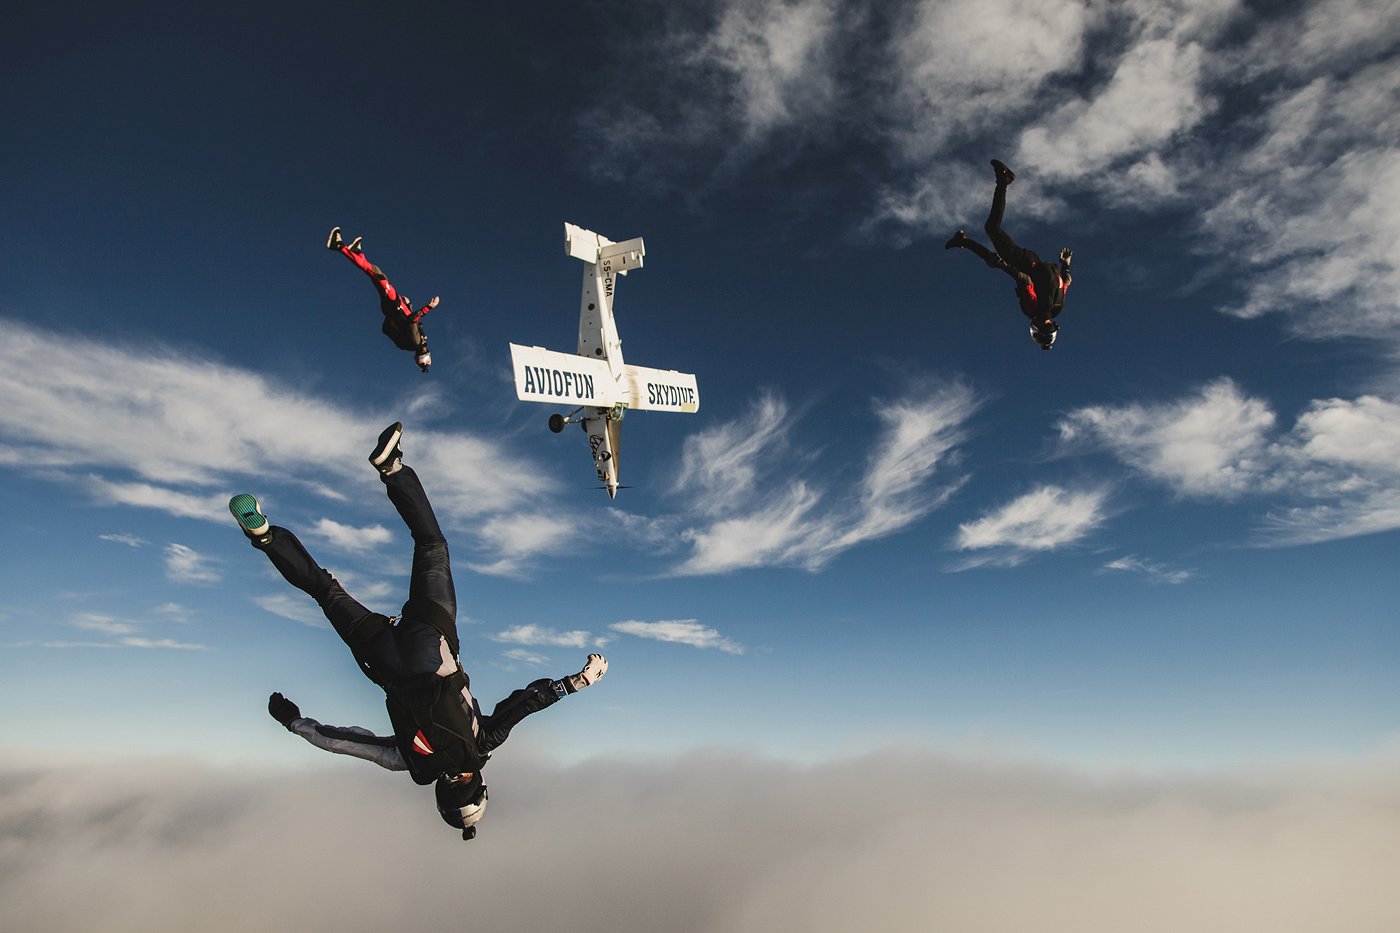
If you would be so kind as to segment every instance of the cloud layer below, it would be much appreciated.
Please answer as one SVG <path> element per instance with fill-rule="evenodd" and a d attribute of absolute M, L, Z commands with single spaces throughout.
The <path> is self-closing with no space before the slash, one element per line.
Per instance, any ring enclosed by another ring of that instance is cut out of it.
<path fill-rule="evenodd" d="M 1400 834 L 1400 762 L 1376 760 L 1242 777 L 1151 778 L 1077 775 L 1034 764 L 960 762 L 920 755 L 890 754 L 805 768 L 720 753 L 662 764 L 591 763 L 564 770 L 519 754 L 492 765 L 492 813 L 470 845 L 440 825 L 427 792 L 394 775 L 350 764 L 324 773 L 229 774 L 178 761 L 108 763 L 99 773 L 6 750 L 0 777 L 0 927 L 36 933 L 89 929 L 159 933 L 197 928 L 206 933 L 255 929 L 569 929 L 577 933 L 896 929 L 1178 932 L 1184 929 L 1383 933 L 1400 928 L 1400 901 L 1393 896 L 1394 841 Z"/>

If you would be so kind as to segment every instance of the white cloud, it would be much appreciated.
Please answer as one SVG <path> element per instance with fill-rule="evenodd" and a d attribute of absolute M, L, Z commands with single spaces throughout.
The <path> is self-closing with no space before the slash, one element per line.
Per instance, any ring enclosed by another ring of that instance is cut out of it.
<path fill-rule="evenodd" d="M 679 489 L 692 495 L 691 518 L 680 534 L 692 550 L 673 570 L 680 575 L 719 573 L 757 566 L 797 566 L 814 571 L 854 546 L 889 535 L 909 526 L 943 503 L 963 480 L 956 476 L 939 489 L 931 486 L 936 473 L 949 463 L 978 404 L 969 388 L 959 383 L 918 387 L 903 397 L 873 402 L 878 425 L 862 475 L 843 479 L 824 476 L 821 484 L 802 475 L 818 469 L 812 456 L 787 450 L 787 406 L 775 397 L 763 396 L 746 416 L 708 430 L 687 442 Z M 724 479 L 731 472 L 737 479 L 734 488 L 723 488 Z M 786 455 L 780 467 L 772 454 L 779 449 Z"/>
<path fill-rule="evenodd" d="M 1021 136 L 1016 160 L 1048 175 L 1075 178 L 1098 173 L 1114 161 L 1153 150 L 1199 122 L 1208 109 L 1198 90 L 1203 49 L 1197 44 L 1178 45 L 1174 40 L 1161 39 L 1144 42 L 1127 51 L 1110 81 L 1091 101 L 1073 101 L 1058 109 L 1044 124 L 1028 128 Z"/>
<path fill-rule="evenodd" d="M 962 762 L 930 755 L 892 753 L 802 767 L 731 752 L 665 761 L 590 761 L 573 768 L 511 756 L 508 744 L 491 764 L 492 808 L 469 849 L 437 819 L 429 792 L 365 764 L 340 758 L 313 772 L 206 768 L 183 760 L 107 761 L 100 770 L 5 749 L 0 824 L 8 828 L 5 869 L 0 875 L 0 926 L 35 933 L 96 929 L 118 916 L 129 930 L 219 933 L 257 929 L 354 930 L 388 925 L 406 933 L 462 926 L 462 871 L 469 859 L 472 889 L 493 895 L 470 899 L 471 926 L 485 930 L 666 931 L 673 933 L 887 930 L 1234 931 L 1379 933 L 1400 928 L 1400 903 L 1392 894 L 1395 838 L 1400 835 L 1400 766 L 1383 757 L 1268 773 L 1166 776 L 1080 774 L 1035 763 Z M 577 825 L 583 812 L 589 829 L 587 857 L 565 858 L 540 886 L 539 853 L 557 850 L 561 827 Z M 367 852 L 375 854 L 376 885 L 337 883 L 363 874 Z M 724 820 L 698 801 L 724 801 Z M 304 891 L 335 888 L 335 897 L 307 898 Z"/>
<path fill-rule="evenodd" d="M 511 576 L 519 575 L 533 559 L 559 553 L 577 544 L 576 523 L 571 519 L 554 515 L 532 514 L 518 514 L 491 518 L 480 525 L 478 532 L 483 548 L 497 557 L 494 561 L 470 563 L 472 569 L 484 574 Z"/>
<path fill-rule="evenodd" d="M 153 639 L 132 636 L 120 639 L 122 646 L 144 649 L 193 650 L 208 650 L 207 646 L 200 644 L 179 642 L 169 638 Z"/>
<path fill-rule="evenodd" d="M 389 417 L 350 411 L 334 401 L 318 398 L 248 370 L 167 348 L 132 347 L 72 334 L 63 334 L 64 366 L 42 366 L 43 350 L 56 339 L 54 334 L 11 319 L 0 319 L 0 394 L 7 402 L 0 410 L 0 462 L 80 485 L 100 504 L 154 509 L 181 517 L 228 523 L 228 490 L 254 476 L 262 486 L 288 486 L 345 499 L 335 487 L 367 488 L 375 481 L 363 455 Z M 441 521 L 466 525 L 469 536 L 482 516 L 500 517 L 549 490 L 539 471 L 495 442 L 462 434 L 410 428 L 404 443 L 408 461 L 420 470 Z M 316 529 L 343 547 L 358 543 L 352 527 L 327 519 Z M 372 524 L 361 532 L 377 543 L 388 533 Z"/>
<path fill-rule="evenodd" d="M 832 0 L 728 0 L 713 31 L 707 37 L 695 56 L 729 77 L 732 111 L 745 137 L 759 136 L 800 116 L 818 116 L 825 111 L 833 86 L 828 44 L 837 24 L 838 4 Z"/>
<path fill-rule="evenodd" d="M 139 548 L 149 543 L 138 536 L 124 533 L 99 534 L 99 539 L 104 541 L 123 544 L 132 548 Z"/>
<path fill-rule="evenodd" d="M 548 657 L 539 653 L 518 648 L 504 651 L 503 656 L 511 660 L 533 666 L 539 666 L 548 662 Z"/>
<path fill-rule="evenodd" d="M 1221 379 L 1207 385 L 1197 394 L 1178 401 L 1150 405 L 1094 406 L 1073 411 L 1059 423 L 1060 438 L 1069 443 L 1101 444 L 1134 470 L 1186 496 L 1238 500 L 1250 495 L 1270 494 L 1271 511 L 1261 519 L 1258 544 L 1287 545 L 1318 542 L 1400 528 L 1400 491 L 1395 484 L 1400 471 L 1400 404 L 1374 396 L 1313 401 L 1287 433 L 1275 430 L 1275 416 L 1265 401 L 1244 396 L 1231 380 Z"/>
<path fill-rule="evenodd" d="M 295 594 L 279 593 L 255 597 L 253 601 L 258 607 L 269 613 L 315 628 L 330 628 L 329 624 L 315 603 L 308 597 L 300 593 Z"/>
<path fill-rule="evenodd" d="M 1175 585 L 1184 583 L 1195 575 L 1194 571 L 1184 570 L 1173 570 L 1155 562 L 1130 555 L 1111 560 L 1103 565 L 1103 570 L 1139 573 L 1145 574 L 1152 581 Z"/>
<path fill-rule="evenodd" d="M 170 487 L 144 482 L 114 481 L 95 475 L 89 474 L 77 478 L 77 482 L 86 488 L 94 501 L 106 505 L 122 505 L 159 510 L 178 517 L 219 521 L 228 519 L 227 497 L 220 493 L 194 494 Z"/>
<path fill-rule="evenodd" d="M 746 414 L 733 420 L 690 435 L 684 443 L 683 461 L 673 491 L 693 496 L 698 509 L 708 512 L 724 512 L 733 508 L 735 503 L 752 494 L 758 479 L 786 449 L 791 416 L 786 402 L 770 392 L 762 392 Z"/>
<path fill-rule="evenodd" d="M 533 624 L 523 624 L 508 628 L 489 637 L 496 641 L 529 646 L 538 646 L 584 648 L 597 643 L 588 631 L 582 630 L 559 631 Z"/>
<path fill-rule="evenodd" d="M 1048 485 L 1036 488 L 976 521 L 961 524 L 954 545 L 958 550 L 994 552 L 972 558 L 959 566 L 964 568 L 989 565 L 1016 566 L 1023 562 L 1031 553 L 1056 549 L 1077 542 L 1103 523 L 1106 490 L 1069 491 L 1057 486 Z"/>
<path fill-rule="evenodd" d="M 172 581 L 184 583 L 212 583 L 221 580 L 220 574 L 209 566 L 209 559 L 183 544 L 171 543 L 164 550 L 167 577 Z"/>
<path fill-rule="evenodd" d="M 612 624 L 609 629 L 622 633 L 664 642 L 683 644 L 702 649 L 715 649 L 732 654 L 744 654 L 744 646 L 724 637 L 716 630 L 693 620 L 670 620 L 651 622 L 628 620 Z"/>
<path fill-rule="evenodd" d="M 137 627 L 130 623 L 118 621 L 109 616 L 95 613 L 84 613 L 73 617 L 70 621 L 74 627 L 87 631 L 91 631 L 109 635 L 126 635 L 135 631 Z"/>
<path fill-rule="evenodd" d="M 800 482 L 793 482 L 778 496 L 765 496 L 766 504 L 751 511 L 745 508 L 741 517 L 727 517 L 685 530 L 682 537 L 692 545 L 692 552 L 675 570 L 682 575 L 697 575 L 726 572 L 748 567 L 802 563 L 810 556 L 811 542 L 820 532 L 821 522 L 808 519 L 808 515 L 818 504 L 820 497 Z"/>
<path fill-rule="evenodd" d="M 1181 494 L 1230 498 L 1259 489 L 1267 483 L 1267 434 L 1276 420 L 1266 401 L 1245 397 L 1230 379 L 1221 379 L 1205 386 L 1198 394 L 1181 401 L 1153 405 L 1089 406 L 1070 413 L 1058 425 L 1061 439 L 1067 442 L 1087 441 L 1100 443 L 1137 470 L 1169 484 Z"/>
<path fill-rule="evenodd" d="M 1384 474 L 1400 475 L 1400 405 L 1374 396 L 1363 396 L 1355 400 L 1333 399 L 1314 401 L 1298 419 L 1294 432 L 1299 454 L 1308 460 L 1346 467 L 1375 470 Z"/>
<path fill-rule="evenodd" d="M 360 552 L 369 551 L 392 540 L 393 536 L 389 530 L 382 525 L 376 524 L 365 527 L 357 527 L 345 524 L 323 517 L 311 528 L 311 533 L 329 542 L 334 546 L 343 550 Z"/>
<path fill-rule="evenodd" d="M 692 192 L 750 162 L 754 156 L 799 148 L 802 140 L 827 135 L 842 104 L 835 79 L 839 40 L 856 15 L 853 4 L 839 0 L 717 0 L 711 3 L 660 9 L 644 55 L 630 56 L 611 78 L 611 97 L 580 120 L 598 171 L 637 184 L 672 186 Z"/>
<path fill-rule="evenodd" d="M 982 0 L 976 4 L 922 0 L 908 7 L 891 37 L 889 64 L 895 92 L 891 103 L 896 146 L 907 158 L 922 159 L 941 152 L 953 142 L 982 131 L 987 126 L 1031 110 L 1042 85 L 1054 75 L 1078 69 L 1087 21 L 1086 5 L 1072 0 Z"/>

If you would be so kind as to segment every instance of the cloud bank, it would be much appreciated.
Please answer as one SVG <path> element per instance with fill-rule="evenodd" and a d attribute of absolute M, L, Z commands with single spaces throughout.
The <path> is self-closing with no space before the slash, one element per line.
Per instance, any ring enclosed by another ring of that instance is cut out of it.
<path fill-rule="evenodd" d="M 471 844 L 440 826 L 428 793 L 398 776 L 350 761 L 331 771 L 266 774 L 209 770 L 184 761 L 108 762 L 99 772 L 6 749 L 0 777 L 0 926 L 17 930 L 206 931 L 480 928 L 489 930 L 670 931 L 689 933 L 922 929 L 1084 931 L 1270 930 L 1276 933 L 1388 933 L 1400 926 L 1400 901 L 1393 896 L 1394 841 L 1400 833 L 1400 764 L 1391 759 L 1239 777 L 1164 778 L 1078 775 L 1035 764 L 973 763 L 894 752 L 810 768 L 715 753 L 658 764 L 592 762 L 565 770 L 519 754 L 492 763 L 492 811 Z"/>

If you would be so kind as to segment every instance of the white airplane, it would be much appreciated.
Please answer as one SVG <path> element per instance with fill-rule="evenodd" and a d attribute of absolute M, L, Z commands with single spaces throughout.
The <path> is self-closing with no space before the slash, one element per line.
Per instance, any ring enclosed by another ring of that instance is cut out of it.
<path fill-rule="evenodd" d="M 550 430 L 559 434 L 567 424 L 580 423 L 588 437 L 596 472 L 612 500 L 619 487 L 620 423 L 627 409 L 687 412 L 698 411 L 699 399 L 695 375 L 624 364 L 612 309 L 617 277 L 642 267 L 645 250 L 641 237 L 617 244 L 591 231 L 565 223 L 566 253 L 584 262 L 577 355 L 510 343 L 517 396 L 523 400 L 576 406 L 569 415 L 554 414 L 549 417 Z"/>

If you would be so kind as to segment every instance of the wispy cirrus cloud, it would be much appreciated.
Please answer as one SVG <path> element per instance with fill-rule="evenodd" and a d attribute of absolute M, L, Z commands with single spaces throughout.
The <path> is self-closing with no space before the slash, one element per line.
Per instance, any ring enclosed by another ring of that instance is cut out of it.
<path fill-rule="evenodd" d="M 136 535 L 124 533 L 99 534 L 99 540 L 122 544 L 132 548 L 140 548 L 150 543 Z"/>
<path fill-rule="evenodd" d="M 309 533 L 326 541 L 335 547 L 342 550 L 362 552 L 371 550 L 392 540 L 393 535 L 387 528 L 379 524 L 360 527 L 344 524 L 328 518 L 322 518 L 309 529 Z"/>
<path fill-rule="evenodd" d="M 686 645 L 702 649 L 713 649 L 732 654 L 745 654 L 745 646 L 723 636 L 716 630 L 692 620 L 667 620 L 652 622 L 629 620 L 614 623 L 608 627 L 613 631 L 652 640 Z"/>
<path fill-rule="evenodd" d="M 494 556 L 495 560 L 470 562 L 469 567 L 480 573 L 499 576 L 519 576 L 535 559 L 559 553 L 572 545 L 577 524 L 570 517 L 535 513 L 496 516 L 481 524 L 478 531 L 482 549 Z"/>
<path fill-rule="evenodd" d="M 599 171 L 662 187 L 678 186 L 682 176 L 702 187 L 746 164 L 753 154 L 793 146 L 789 139 L 825 135 L 836 104 L 835 54 L 856 7 L 840 0 L 720 0 L 664 9 L 653 21 L 657 26 L 614 79 L 620 96 L 580 119 Z M 638 65 L 648 65 L 646 84 L 638 85 Z"/>
<path fill-rule="evenodd" d="M 165 567 L 167 578 L 173 581 L 183 583 L 214 583 L 221 579 L 220 573 L 210 565 L 210 559 L 187 546 L 177 543 L 170 543 L 164 550 Z"/>
<path fill-rule="evenodd" d="M 314 602 L 303 594 L 281 593 L 274 593 L 255 596 L 252 601 L 260 608 L 269 613 L 313 628 L 330 628 L 329 624 Z"/>
<path fill-rule="evenodd" d="M 1129 555 L 1106 562 L 1101 569 L 1108 571 L 1144 574 L 1152 582 L 1176 585 L 1183 583 L 1195 576 L 1195 571 L 1171 569 L 1154 561 Z"/>
<path fill-rule="evenodd" d="M 1077 543 L 1105 521 L 1106 489 L 1071 491 L 1058 486 L 1047 485 L 1036 488 L 975 521 L 961 524 L 953 545 L 958 550 L 978 553 L 959 562 L 955 569 L 991 566 L 1018 566 L 1034 553 L 1053 550 Z"/>
<path fill-rule="evenodd" d="M 84 613 L 73 617 L 70 622 L 75 628 L 110 635 L 127 635 L 136 631 L 136 626 L 128 622 L 119 621 L 110 616 L 93 613 Z"/>
<path fill-rule="evenodd" d="M 42 647 L 61 650 L 68 649 L 109 649 L 124 648 L 164 650 L 189 650 L 198 651 L 209 650 L 207 645 L 168 638 L 152 638 L 142 632 L 147 627 L 143 622 L 121 619 L 102 613 L 80 613 L 67 620 L 71 626 L 81 631 L 108 637 L 103 641 L 75 641 L 51 640 L 40 643 Z"/>
<path fill-rule="evenodd" d="M 757 566 L 795 566 L 814 571 L 848 549 L 906 528 L 942 504 L 964 479 L 954 475 L 940 486 L 933 483 L 939 470 L 953 462 L 967 422 L 979 405 L 970 388 L 957 382 L 916 387 L 904 396 L 872 402 L 878 425 L 869 455 L 860 473 L 838 482 L 818 480 L 813 456 L 788 450 L 788 407 L 778 396 L 763 395 L 746 414 L 687 440 L 678 493 L 692 497 L 691 515 L 683 517 L 681 536 L 692 550 L 673 570 L 680 575 L 719 573 Z M 786 454 L 779 469 L 774 453 L 780 449 Z M 735 486 L 724 488 L 727 475 L 736 476 Z"/>
<path fill-rule="evenodd" d="M 1233 498 L 1256 489 L 1270 480 L 1267 472 L 1268 435 L 1277 419 L 1266 401 L 1246 396 L 1231 379 L 1219 379 L 1203 387 L 1198 393 L 1174 402 L 1083 407 L 1070 413 L 1057 424 L 1061 441 L 1071 445 L 1085 439 L 1103 444 L 1136 469 L 1162 481 L 1183 494 Z"/>
<path fill-rule="evenodd" d="M 582 648 L 603 644 L 607 640 L 599 641 L 587 630 L 570 630 L 562 631 L 535 624 L 523 624 L 514 626 L 487 636 L 495 641 L 528 646 L 536 646 Z"/>
<path fill-rule="evenodd" d="M 522 663 L 531 666 L 540 666 L 548 662 L 548 657 L 537 652 L 530 651 L 522 648 L 504 650 L 503 656 L 510 660 Z"/>
<path fill-rule="evenodd" d="M 1186 497 L 1236 501 L 1268 494 L 1271 509 L 1258 520 L 1258 543 L 1277 545 L 1309 543 L 1400 528 L 1400 405 L 1375 396 L 1314 401 L 1299 415 L 1291 429 L 1282 430 L 1269 403 L 1247 395 L 1229 379 L 1219 379 L 1183 399 L 1154 403 L 1087 407 L 1070 412 L 1059 424 L 1060 438 L 1069 445 L 1101 446 L 1137 473 Z"/>
<path fill-rule="evenodd" d="M 133 346 L 71 334 L 63 335 L 65 366 L 49 367 L 36 362 L 56 335 L 11 319 L 0 319 L 0 394 L 7 400 L 0 412 L 0 462 L 85 489 L 96 503 L 157 510 L 183 518 L 225 522 L 229 489 L 255 476 L 260 490 L 286 486 L 346 501 L 337 487 L 363 488 L 374 482 L 363 453 L 389 417 L 351 410 L 342 404 L 297 390 L 264 375 L 187 351 Z M 431 479 L 433 503 L 444 523 L 478 527 L 480 518 L 501 518 L 548 488 L 540 471 L 496 442 L 461 433 L 409 429 L 410 461 Z M 390 533 L 372 520 L 356 524 L 327 517 L 308 531 L 350 551 L 387 541 Z M 465 539 L 490 564 L 495 547 L 505 552 L 496 558 L 516 568 L 526 559 L 517 533 Z M 172 564 L 183 580 L 193 580 L 187 554 Z M 106 540 L 135 545 L 135 538 L 109 536 Z"/>

